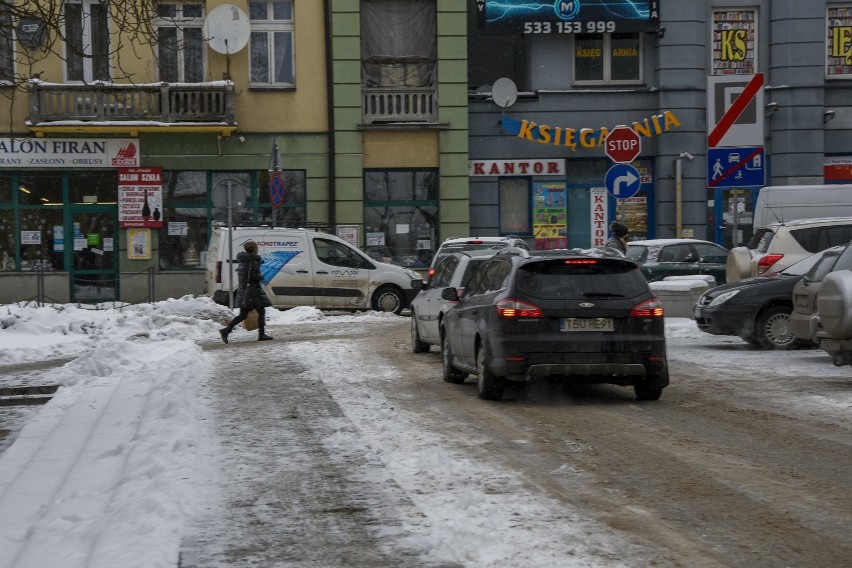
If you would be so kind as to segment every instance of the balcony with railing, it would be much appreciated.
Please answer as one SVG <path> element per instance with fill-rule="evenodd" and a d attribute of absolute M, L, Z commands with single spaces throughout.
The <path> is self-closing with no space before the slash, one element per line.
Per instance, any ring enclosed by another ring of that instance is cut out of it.
<path fill-rule="evenodd" d="M 130 131 L 167 129 L 177 127 L 210 128 L 229 132 L 235 130 L 233 84 L 229 82 L 168 84 L 164 83 L 132 85 L 124 84 L 92 84 L 86 85 L 33 82 L 29 86 L 29 115 L 28 126 L 33 130 L 48 130 L 55 128 L 73 126 L 77 129 L 111 127 Z"/>
<path fill-rule="evenodd" d="M 438 103 L 434 78 L 435 68 L 434 61 L 424 60 L 417 58 L 385 58 L 375 57 L 362 65 L 362 124 L 371 125 L 406 123 L 436 123 L 438 116 Z"/>

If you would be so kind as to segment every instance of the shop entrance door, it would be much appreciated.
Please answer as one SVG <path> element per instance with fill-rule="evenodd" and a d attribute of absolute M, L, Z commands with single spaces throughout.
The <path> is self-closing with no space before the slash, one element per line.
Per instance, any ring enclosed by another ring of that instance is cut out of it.
<path fill-rule="evenodd" d="M 759 189 L 755 188 L 738 189 L 726 188 L 715 188 L 714 193 L 714 241 L 729 249 L 737 246 L 746 245 L 754 233 L 753 220 L 754 205 Z"/>
<path fill-rule="evenodd" d="M 72 302 L 92 303 L 116 301 L 120 298 L 119 285 L 117 211 L 114 205 L 76 205 L 71 211 L 71 224 L 66 235 L 66 242 L 71 243 L 70 281 L 71 289 L 70 294 Z"/>

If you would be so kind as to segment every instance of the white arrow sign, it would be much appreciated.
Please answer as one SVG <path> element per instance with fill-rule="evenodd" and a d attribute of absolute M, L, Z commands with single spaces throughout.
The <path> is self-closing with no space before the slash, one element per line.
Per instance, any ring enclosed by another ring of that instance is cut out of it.
<path fill-rule="evenodd" d="M 614 181 L 613 188 L 613 192 L 615 196 L 619 196 L 621 193 L 621 189 L 624 185 L 628 187 L 640 179 L 630 171 L 629 171 L 623 175 L 616 177 Z"/>

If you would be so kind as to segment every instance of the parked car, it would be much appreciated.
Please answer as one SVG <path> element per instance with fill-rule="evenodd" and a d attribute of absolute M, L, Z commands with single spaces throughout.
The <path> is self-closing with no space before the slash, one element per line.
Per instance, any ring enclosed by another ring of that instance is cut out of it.
<path fill-rule="evenodd" d="M 811 342 L 796 338 L 790 330 L 789 322 L 792 309 L 792 292 L 794 287 L 809 270 L 825 257 L 837 253 L 824 251 L 810 256 L 779 272 L 714 287 L 700 296 L 694 308 L 694 319 L 699 329 L 709 334 L 737 336 L 749 343 L 767 349 L 792 349 L 808 346 Z"/>
<path fill-rule="evenodd" d="M 492 253 L 509 247 L 515 247 L 530 250 L 527 244 L 522 238 L 512 235 L 507 236 L 472 237 L 454 238 L 449 238 L 442 242 L 434 256 L 428 273 L 428 277 L 432 276 L 434 269 L 437 265 L 445 256 L 454 252 L 459 252 L 477 250 L 490 250 Z"/>
<path fill-rule="evenodd" d="M 455 303 L 441 298 L 441 291 L 447 287 L 453 287 L 458 290 L 464 290 L 475 269 L 496 253 L 488 248 L 463 252 L 454 252 L 444 257 L 437 265 L 429 281 L 424 283 L 419 293 L 413 300 L 410 307 L 411 343 L 413 353 L 427 353 L 432 345 L 440 345 L 440 328 L 445 312 Z"/>
<path fill-rule="evenodd" d="M 843 245 L 852 240 L 852 217 L 833 217 L 829 218 L 802 219 L 793 221 L 772 223 L 756 229 L 747 246 L 733 248 L 728 252 L 727 261 L 726 280 L 730 283 L 761 275 L 780 271 L 814 253 L 836 246 Z"/>
<path fill-rule="evenodd" d="M 649 282 L 660 280 L 670 276 L 705 274 L 713 275 L 717 284 L 725 283 L 727 249 L 715 243 L 693 239 L 655 239 L 649 240 L 632 241 L 628 243 L 626 257 L 639 264 L 642 272 Z"/>
<path fill-rule="evenodd" d="M 834 270 L 824 278 L 816 301 L 817 313 L 811 318 L 811 331 L 814 342 L 831 356 L 832 362 L 837 366 L 852 364 L 852 270 Z"/>
<path fill-rule="evenodd" d="M 447 382 L 462 382 L 469 373 L 476 374 L 478 396 L 483 399 L 501 399 L 507 381 L 527 382 L 545 378 L 568 385 L 579 383 L 608 383 L 633 387 L 639 400 L 658 400 L 669 381 L 662 304 L 653 294 L 637 265 L 619 253 L 603 250 L 564 250 L 530 251 L 513 248 L 498 253 L 479 267 L 462 293 L 452 287 L 443 289 L 442 298 L 458 302 L 445 313 L 441 327 L 443 375 Z"/>
<path fill-rule="evenodd" d="M 817 311 L 816 301 L 823 281 L 827 275 L 836 270 L 847 270 L 852 268 L 852 254 L 845 255 L 841 263 L 841 254 L 846 247 L 840 246 L 828 250 L 821 260 L 814 265 L 793 288 L 793 310 L 790 316 L 790 331 L 797 338 L 807 342 L 812 342 L 811 326 L 810 321 Z"/>

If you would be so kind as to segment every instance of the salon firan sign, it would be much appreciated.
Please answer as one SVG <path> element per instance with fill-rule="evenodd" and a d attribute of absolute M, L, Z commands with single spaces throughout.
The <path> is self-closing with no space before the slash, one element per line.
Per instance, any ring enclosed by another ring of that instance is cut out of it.
<path fill-rule="evenodd" d="M 138 139 L 70 139 L 36 138 L 0 138 L 0 168 L 69 168 L 73 167 L 102 168 L 138 167 L 140 153 Z"/>

